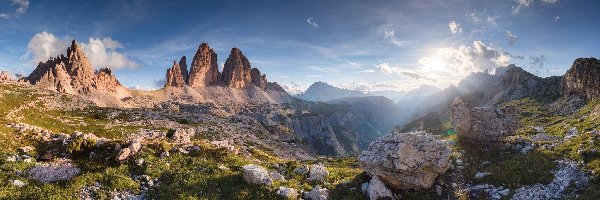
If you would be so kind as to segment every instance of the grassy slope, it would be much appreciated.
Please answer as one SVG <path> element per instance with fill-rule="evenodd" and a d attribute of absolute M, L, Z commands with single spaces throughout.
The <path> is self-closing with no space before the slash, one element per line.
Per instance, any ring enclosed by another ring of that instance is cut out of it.
<path fill-rule="evenodd" d="M 115 154 L 114 147 L 116 143 L 126 144 L 119 140 L 93 149 L 81 148 L 74 152 L 68 152 L 66 147 L 59 143 L 46 143 L 33 139 L 31 134 L 16 133 L 13 129 L 0 126 L 0 199 L 78 199 L 81 191 L 85 186 L 99 185 L 101 189 L 93 194 L 98 198 L 110 198 L 110 191 L 128 191 L 132 193 L 140 193 L 140 182 L 132 177 L 145 174 L 159 179 L 159 184 L 146 193 L 153 199 L 279 199 L 274 192 L 278 186 L 293 187 L 300 190 L 309 190 L 313 183 L 306 182 L 306 177 L 296 175 L 284 182 L 276 182 L 272 187 L 262 187 L 246 183 L 240 173 L 240 169 L 244 164 L 255 163 L 271 169 L 271 163 L 287 163 L 287 175 L 301 163 L 281 160 L 259 150 L 252 152 L 253 157 L 247 158 L 236 155 L 221 149 L 216 149 L 202 140 L 203 136 L 196 137 L 194 143 L 200 147 L 199 151 L 192 151 L 188 154 L 177 153 L 173 151 L 170 157 L 160 158 L 160 152 L 171 146 L 160 143 L 144 145 L 142 152 L 126 163 L 118 163 L 114 161 Z M 106 110 L 94 107 L 70 112 L 53 110 L 43 111 L 33 108 L 19 112 L 25 123 L 38 126 L 56 132 L 70 133 L 74 131 L 90 132 L 103 137 L 119 139 L 129 132 L 141 127 L 121 127 L 106 129 L 105 125 L 112 122 L 106 119 Z M 16 154 L 24 155 L 16 149 L 27 145 L 33 146 L 37 149 L 27 154 L 34 158 L 43 151 L 51 151 L 56 155 L 64 154 L 82 169 L 82 174 L 71 180 L 57 183 L 41 183 L 28 179 L 22 173 L 33 167 L 33 163 L 17 162 L 4 162 L 8 156 Z M 331 189 L 333 199 L 364 198 L 360 194 L 360 189 L 351 191 L 339 189 L 361 172 L 355 158 L 328 159 L 324 158 L 318 161 L 325 163 L 331 173 L 329 183 L 324 186 Z M 5 118 L 6 114 L 12 109 L 39 96 L 32 90 L 6 85 L 0 85 L 0 90 L 9 90 L 13 93 L 4 93 L 0 101 L 0 121 L 2 125 L 15 122 Z M 9 181 L 15 179 L 21 180 L 29 184 L 22 188 L 14 187 Z M 138 159 L 145 159 L 144 164 L 139 165 L 134 162 Z M 120 120 L 127 120 L 127 116 L 122 116 Z M 94 156 L 89 155 L 94 151 Z"/>

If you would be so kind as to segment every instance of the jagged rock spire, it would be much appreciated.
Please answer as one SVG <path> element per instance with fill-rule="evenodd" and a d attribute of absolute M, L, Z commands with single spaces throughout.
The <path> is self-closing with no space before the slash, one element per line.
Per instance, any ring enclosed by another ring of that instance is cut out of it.
<path fill-rule="evenodd" d="M 219 79 L 219 74 L 217 60 L 217 55 L 214 50 L 209 47 L 207 43 L 202 43 L 199 48 L 194 57 L 192 61 L 189 75 L 189 79 L 188 86 L 193 87 L 205 87 L 214 84 L 218 83 Z"/>
<path fill-rule="evenodd" d="M 227 86 L 235 88 L 243 88 L 251 83 L 251 66 L 248 60 L 242 53 L 238 48 L 232 48 L 231 52 L 228 58 L 225 63 L 222 76 L 222 80 Z"/>

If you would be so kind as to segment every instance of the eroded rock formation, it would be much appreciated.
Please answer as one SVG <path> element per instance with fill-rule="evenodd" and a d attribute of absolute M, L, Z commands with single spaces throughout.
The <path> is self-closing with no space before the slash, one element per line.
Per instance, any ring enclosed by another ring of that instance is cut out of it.
<path fill-rule="evenodd" d="M 454 99 L 451 109 L 453 125 L 459 137 L 481 143 L 495 143 L 502 140 L 504 137 L 515 135 L 519 126 L 517 109 L 514 107 L 495 108 L 491 107 L 477 107 L 471 108 L 458 97 Z"/>
<path fill-rule="evenodd" d="M 224 65 L 223 73 L 222 78 L 225 84 L 230 87 L 237 88 L 243 88 L 251 83 L 251 66 L 248 60 L 242 53 L 238 48 L 232 48 L 231 52 Z"/>
<path fill-rule="evenodd" d="M 217 60 L 217 54 L 209 47 L 207 43 L 202 43 L 199 48 L 194 57 L 192 61 L 191 67 L 189 75 L 189 80 L 188 85 L 191 87 L 205 87 L 219 82 L 219 76 Z"/>
<path fill-rule="evenodd" d="M 1 71 L 0 74 L 0 83 L 7 82 L 11 82 L 13 81 L 9 73 L 5 71 Z"/>
<path fill-rule="evenodd" d="M 577 94 L 586 99 L 597 99 L 600 95 L 600 61 L 595 58 L 577 58 L 574 62 L 571 68 L 567 72 L 564 76 L 562 83 L 564 88 L 565 94 Z"/>
<path fill-rule="evenodd" d="M 371 143 L 367 149 L 362 152 L 359 158 L 360 165 L 370 176 L 378 178 L 391 188 L 396 189 L 425 189 L 431 187 L 434 181 L 437 176 L 446 172 L 451 164 L 450 156 L 451 151 L 447 144 L 435 136 L 420 131 L 405 133 L 401 133 L 393 130 L 392 134 L 382 137 Z"/>
<path fill-rule="evenodd" d="M 165 87 L 182 87 L 186 85 L 186 81 L 185 81 L 181 66 L 175 61 L 174 60 L 172 67 L 167 70 L 165 83 Z"/>
<path fill-rule="evenodd" d="M 267 84 L 267 82 L 266 75 L 261 75 L 260 71 L 256 68 L 252 68 L 251 71 L 251 82 L 256 86 L 264 90 L 266 88 Z"/>
<path fill-rule="evenodd" d="M 45 62 L 40 62 L 37 67 L 25 80 L 31 84 L 44 88 L 55 91 L 72 94 L 87 94 L 95 92 L 106 92 L 111 93 L 116 92 L 116 87 L 120 85 L 110 69 L 106 68 L 101 69 L 95 72 L 87 57 L 80 46 L 73 40 L 71 45 L 67 50 L 67 57 L 61 55 L 56 58 L 51 58 Z"/>

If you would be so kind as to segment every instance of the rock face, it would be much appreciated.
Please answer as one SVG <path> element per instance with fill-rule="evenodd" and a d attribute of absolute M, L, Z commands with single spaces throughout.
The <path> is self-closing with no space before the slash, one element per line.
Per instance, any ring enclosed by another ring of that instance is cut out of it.
<path fill-rule="evenodd" d="M 11 77 L 8 72 L 4 71 L 1 71 L 0 74 L 0 83 L 8 82 L 12 82 L 13 81 Z"/>
<path fill-rule="evenodd" d="M 487 143 L 495 143 L 507 136 L 515 135 L 519 126 L 518 117 L 518 113 L 515 107 L 496 108 L 490 107 L 479 107 L 471 108 L 457 96 L 453 102 L 451 110 L 452 110 L 452 117 L 453 125 L 459 137 L 465 138 L 473 141 Z"/>
<path fill-rule="evenodd" d="M 600 95 L 600 61 L 595 58 L 577 58 L 574 62 L 571 68 L 567 72 L 564 76 L 562 83 L 564 88 L 565 94 L 577 94 L 586 99 L 597 99 Z"/>
<path fill-rule="evenodd" d="M 251 71 L 251 82 L 256 86 L 264 90 L 266 88 L 267 84 L 267 82 L 266 75 L 261 75 L 260 71 L 256 68 L 252 68 Z"/>
<path fill-rule="evenodd" d="M 230 54 L 225 63 L 223 71 L 222 78 L 225 84 L 230 87 L 237 88 L 243 88 L 251 83 L 251 66 L 248 60 L 242 53 L 238 48 L 233 48 Z"/>
<path fill-rule="evenodd" d="M 370 176 L 378 178 L 391 188 L 396 189 L 425 189 L 431 187 L 436 177 L 441 174 L 445 173 L 451 164 L 450 156 L 451 151 L 447 144 L 435 136 L 420 131 L 404 133 L 393 131 L 392 134 L 383 137 L 373 142 L 366 150 L 362 152 L 359 158 L 360 165 Z"/>
<path fill-rule="evenodd" d="M 191 87 L 205 87 L 214 84 L 218 83 L 220 74 L 218 73 L 217 55 L 208 45 L 207 43 L 202 43 L 199 48 L 194 57 L 192 61 L 189 77 L 189 81 L 188 85 Z"/>
<path fill-rule="evenodd" d="M 45 62 L 39 63 L 37 67 L 25 80 L 31 84 L 55 91 L 72 94 L 88 94 L 96 92 L 112 93 L 116 92 L 115 87 L 120 86 L 120 84 L 110 69 L 104 68 L 94 72 L 93 68 L 91 64 L 80 46 L 73 40 L 71 45 L 67 50 L 67 57 L 61 55 L 56 58 L 52 58 Z"/>

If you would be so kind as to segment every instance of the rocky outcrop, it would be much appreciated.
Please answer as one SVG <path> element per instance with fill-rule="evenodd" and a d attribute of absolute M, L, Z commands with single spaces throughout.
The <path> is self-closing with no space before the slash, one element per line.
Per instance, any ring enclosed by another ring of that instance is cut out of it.
<path fill-rule="evenodd" d="M 471 108 L 457 96 L 453 102 L 451 107 L 453 126 L 459 137 L 474 141 L 481 143 L 496 143 L 506 137 L 509 136 L 515 135 L 519 126 L 518 115 L 517 109 L 513 107 L 493 108 L 495 107 L 479 107 Z"/>
<path fill-rule="evenodd" d="M 209 47 L 207 43 L 202 43 L 196 53 L 192 61 L 189 76 L 189 80 L 188 84 L 190 87 L 194 87 L 198 88 L 205 87 L 218 83 L 220 74 L 218 73 L 217 55 L 214 50 Z"/>
<path fill-rule="evenodd" d="M 243 88 L 247 86 L 251 83 L 251 66 L 248 60 L 242 53 L 238 48 L 232 48 L 231 52 L 224 65 L 222 76 L 223 81 L 227 86 L 235 88 Z"/>
<path fill-rule="evenodd" d="M 183 87 L 187 84 L 184 78 L 185 77 L 182 71 L 182 66 L 175 61 L 174 60 L 172 67 L 167 70 L 165 83 L 165 87 Z"/>
<path fill-rule="evenodd" d="M 11 82 L 13 81 L 9 73 L 5 71 L 1 71 L 0 74 L 0 83 Z"/>
<path fill-rule="evenodd" d="M 370 181 L 367 186 L 366 190 L 366 194 L 369 198 L 370 200 L 389 199 L 398 199 L 390 189 L 376 176 L 374 176 Z"/>
<path fill-rule="evenodd" d="M 317 164 L 315 164 L 310 167 L 309 176 L 307 180 L 310 181 L 318 182 L 322 183 L 325 182 L 329 175 L 329 173 L 326 169 L 324 165 L 321 163 Z"/>
<path fill-rule="evenodd" d="M 71 45 L 67 50 L 67 56 L 61 55 L 56 58 L 50 58 L 48 61 L 39 63 L 37 67 L 25 80 L 31 84 L 47 89 L 60 92 L 72 94 L 88 94 L 100 92 L 101 93 L 116 93 L 116 88 L 120 84 L 110 69 L 106 68 L 101 69 L 95 72 L 87 57 L 80 46 L 73 40 Z"/>
<path fill-rule="evenodd" d="M 113 93 L 117 92 L 116 88 L 121 85 L 120 83 L 112 72 L 113 71 L 109 68 L 102 68 L 94 73 L 96 74 L 96 75 L 93 80 L 92 85 L 96 89 L 101 91 L 105 91 Z"/>
<path fill-rule="evenodd" d="M 595 58 L 579 58 L 574 61 L 572 66 L 563 77 L 562 83 L 564 90 L 565 94 L 576 94 L 581 96 L 581 97 L 589 100 L 598 98 L 600 95 L 600 61 Z"/>
<path fill-rule="evenodd" d="M 267 82 L 266 75 L 261 75 L 260 71 L 256 68 L 252 68 L 251 71 L 251 82 L 256 86 L 264 90 L 265 88 L 266 90 Z"/>
<path fill-rule="evenodd" d="M 339 142 L 333 129 L 322 116 L 307 115 L 290 121 L 286 125 L 295 131 L 293 132 L 309 144 L 309 146 L 321 153 L 325 155 L 342 156 L 347 155 L 347 153 Z"/>
<path fill-rule="evenodd" d="M 446 172 L 451 164 L 450 156 L 451 151 L 447 144 L 439 139 L 439 137 L 418 131 L 414 132 L 402 133 L 395 131 L 391 134 L 387 135 L 375 141 L 365 150 L 361 154 L 359 158 L 360 165 L 371 177 L 377 177 L 385 183 L 388 187 L 395 189 L 423 189 L 430 188 L 437 176 Z"/>

